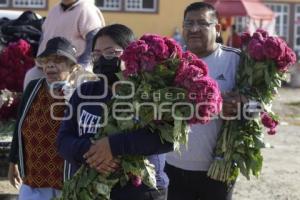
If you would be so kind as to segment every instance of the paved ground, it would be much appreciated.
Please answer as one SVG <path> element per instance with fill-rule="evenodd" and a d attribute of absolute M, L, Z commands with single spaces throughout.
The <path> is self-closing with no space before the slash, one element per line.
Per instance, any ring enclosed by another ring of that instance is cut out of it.
<path fill-rule="evenodd" d="M 254 178 L 248 182 L 244 177 L 240 177 L 235 187 L 233 200 L 300 200 L 300 150 L 299 146 L 300 142 L 300 89 L 281 89 L 277 98 L 273 105 L 273 110 L 280 114 L 281 120 L 281 124 L 278 130 L 278 134 L 274 136 L 266 136 L 265 140 L 270 144 L 270 148 L 263 149 L 264 163 L 262 173 L 258 179 Z"/>

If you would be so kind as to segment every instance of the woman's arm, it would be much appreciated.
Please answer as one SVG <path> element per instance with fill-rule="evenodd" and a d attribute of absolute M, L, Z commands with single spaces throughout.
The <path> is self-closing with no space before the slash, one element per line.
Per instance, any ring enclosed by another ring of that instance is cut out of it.
<path fill-rule="evenodd" d="M 97 28 L 87 33 L 86 38 L 86 44 L 84 52 L 78 57 L 78 63 L 80 64 L 86 69 L 91 62 L 91 58 L 92 48 L 93 39 L 96 34 L 100 28 Z"/>
<path fill-rule="evenodd" d="M 129 133 L 125 133 L 115 134 L 111 136 L 102 138 L 102 139 L 95 141 L 95 142 L 84 156 L 89 166 L 96 169 L 100 172 L 113 172 L 118 165 L 118 161 L 114 161 L 116 157 L 122 155 L 142 155 L 146 156 L 149 155 L 165 153 L 173 150 L 173 144 L 165 141 L 162 141 L 158 133 L 154 133 L 150 132 L 147 128 L 143 128 Z"/>
<path fill-rule="evenodd" d="M 159 135 L 159 133 L 153 132 L 155 133 L 151 132 L 148 128 L 144 128 L 142 129 L 138 129 L 138 130 L 123 134 L 124 133 L 116 134 L 109 136 L 109 141 L 111 149 L 113 156 L 124 155 L 143 155 L 147 156 L 149 155 L 165 153 L 173 150 L 173 144 L 166 141 L 163 141 Z"/>
<path fill-rule="evenodd" d="M 65 116 L 71 116 L 69 120 L 64 120 L 61 125 L 58 135 L 57 141 L 58 149 L 59 153 L 63 158 L 72 163 L 85 163 L 83 156 L 91 147 L 91 142 L 90 137 L 93 137 L 96 132 L 97 127 L 93 127 L 93 132 L 89 127 L 92 125 L 97 125 L 97 120 L 90 120 L 98 117 L 101 118 L 101 109 L 99 111 L 99 107 L 97 103 L 103 103 L 110 99 L 110 96 L 105 96 L 101 99 L 90 99 L 90 96 L 95 96 L 105 94 L 104 90 L 105 86 L 102 80 L 98 81 L 92 81 L 84 83 L 78 88 L 74 92 L 69 102 L 69 106 L 66 110 Z M 86 119 L 78 119 L 85 114 L 84 113 L 85 108 L 95 113 L 91 114 L 92 118 L 88 118 L 86 114 Z M 81 92 L 83 96 L 78 96 Z M 84 129 L 86 131 L 81 131 Z"/>
<path fill-rule="evenodd" d="M 88 151 L 84 156 L 88 163 L 91 167 L 95 167 L 104 162 L 110 162 L 115 157 L 125 155 L 142 155 L 147 156 L 149 155 L 165 153 L 173 150 L 173 144 L 168 142 L 161 139 L 158 133 L 154 133 L 150 132 L 147 128 L 142 128 L 144 129 L 139 129 L 135 131 L 124 133 L 115 134 L 108 137 L 103 138 L 94 142 L 94 143 Z"/>

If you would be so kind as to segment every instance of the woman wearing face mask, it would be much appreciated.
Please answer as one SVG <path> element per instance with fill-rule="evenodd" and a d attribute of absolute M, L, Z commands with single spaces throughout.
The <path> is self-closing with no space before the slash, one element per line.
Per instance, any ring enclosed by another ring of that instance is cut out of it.
<path fill-rule="evenodd" d="M 53 117 L 60 118 L 64 116 L 65 105 L 61 90 L 67 78 L 75 68 L 79 67 L 76 63 L 76 51 L 69 41 L 61 37 L 57 37 L 49 40 L 44 51 L 37 57 L 37 62 L 41 63 L 46 78 L 37 79 L 30 82 L 23 94 L 22 101 L 19 108 L 19 115 L 16 124 L 9 158 L 10 162 L 8 178 L 11 184 L 18 189 L 21 186 L 18 200 L 47 200 L 58 196 L 63 184 L 63 175 L 64 161 L 58 154 L 56 147 L 56 139 L 59 127 L 61 122 Z M 61 106 L 54 106 L 56 104 Z"/>
<path fill-rule="evenodd" d="M 121 72 L 121 62 L 119 58 L 122 54 L 124 49 L 128 46 L 130 42 L 134 41 L 134 36 L 131 30 L 126 28 L 121 25 L 116 24 L 114 25 L 105 27 L 95 35 L 93 42 L 93 47 L 92 58 L 94 63 L 93 66 L 93 72 L 96 74 L 101 74 L 106 76 L 108 80 L 109 85 L 113 84 L 114 82 L 118 80 L 116 73 Z"/>
<path fill-rule="evenodd" d="M 123 134 L 119 132 L 91 143 L 90 138 L 96 134 L 99 128 L 99 124 L 105 120 L 105 113 L 104 105 L 111 99 L 110 85 L 119 79 L 115 74 L 121 70 L 121 62 L 119 58 L 128 44 L 134 40 L 134 36 L 132 32 L 128 27 L 119 24 L 103 27 L 96 35 L 93 44 L 94 72 L 96 73 L 106 75 L 109 83 L 108 86 L 103 79 L 99 81 L 84 83 L 74 93 L 70 100 L 71 107 L 65 114 L 72 117 L 68 120 L 65 120 L 62 124 L 57 142 L 60 155 L 70 163 L 69 168 L 70 175 L 74 174 L 81 164 L 87 164 L 92 168 L 96 169 L 99 173 L 105 173 L 112 172 L 119 168 L 119 164 L 118 157 L 124 155 L 145 155 L 155 167 L 156 173 L 157 190 L 150 188 L 143 184 L 139 186 L 134 186 L 130 181 L 125 187 L 116 186 L 111 193 L 111 200 L 164 200 L 166 197 L 166 189 L 168 186 L 168 179 L 163 170 L 165 162 L 165 153 L 173 150 L 173 144 L 161 140 L 158 134 L 153 133 L 147 128 L 140 129 L 129 133 Z M 72 111 L 77 112 L 72 115 Z"/>

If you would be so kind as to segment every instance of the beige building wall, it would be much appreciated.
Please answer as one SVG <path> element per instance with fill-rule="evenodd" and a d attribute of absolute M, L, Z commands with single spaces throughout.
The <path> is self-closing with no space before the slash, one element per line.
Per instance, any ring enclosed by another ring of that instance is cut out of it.
<path fill-rule="evenodd" d="M 39 10 L 35 10 L 35 12 L 36 12 L 43 16 L 47 16 L 48 11 L 56 4 L 60 2 L 60 0 L 48 0 L 48 2 L 47 9 Z M 86 0 L 84 1 L 89 1 L 94 3 L 94 0 Z"/>
<path fill-rule="evenodd" d="M 47 10 L 36 10 L 36 12 L 42 16 L 46 17 L 48 12 L 54 5 L 60 1 L 61 0 L 48 0 Z"/>
<path fill-rule="evenodd" d="M 158 13 L 139 13 L 117 12 L 112 12 L 104 11 L 103 14 L 105 18 L 107 24 L 117 23 L 121 23 L 126 25 L 133 29 L 136 35 L 140 36 L 145 33 L 154 33 L 163 35 L 167 36 L 171 36 L 174 32 L 175 28 L 177 27 L 181 29 L 183 17 L 183 13 L 186 6 L 195 1 L 193 0 L 159 0 Z"/>
<path fill-rule="evenodd" d="M 138 37 L 145 33 L 154 33 L 167 36 L 172 36 L 174 32 L 176 27 L 179 28 L 180 32 L 182 31 L 181 25 L 182 27 L 183 14 L 185 7 L 191 3 L 195 2 L 195 0 L 158 0 L 158 11 L 154 13 L 137 12 L 109 11 L 102 11 L 107 24 L 120 23 L 124 24 L 132 28 L 135 33 Z M 266 3 L 286 4 L 290 5 L 289 18 L 290 27 L 289 25 L 290 32 L 289 43 L 294 43 L 294 29 L 293 29 L 295 18 L 294 20 L 294 16 L 295 10 L 294 5 L 300 5 L 300 0 L 261 0 Z M 46 9 L 38 9 L 34 11 L 38 13 L 43 16 L 47 16 L 48 11 L 56 4 L 61 0 L 48 0 L 47 7 Z M 226 39 L 228 35 L 227 32 L 223 32 L 224 39 Z M 85 0 L 88 1 L 95 1 L 93 0 Z"/>

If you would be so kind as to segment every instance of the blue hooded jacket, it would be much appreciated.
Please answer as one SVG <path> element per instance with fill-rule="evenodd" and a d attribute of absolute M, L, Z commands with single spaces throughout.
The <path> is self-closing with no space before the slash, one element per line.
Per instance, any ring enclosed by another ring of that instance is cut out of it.
<path fill-rule="evenodd" d="M 107 88 L 103 81 L 95 81 L 82 84 L 74 93 L 70 100 L 70 103 L 66 111 L 65 115 L 68 119 L 64 120 L 62 123 L 57 140 L 58 148 L 60 155 L 67 161 L 67 167 L 65 167 L 66 176 L 63 178 L 67 179 L 75 173 L 81 165 L 85 163 L 83 156 L 89 149 L 91 145 L 90 137 L 93 137 L 97 132 L 99 128 L 99 124 L 102 120 L 104 109 L 111 97 L 110 91 L 105 91 Z M 163 189 L 168 187 L 169 181 L 164 171 L 165 161 L 165 153 L 173 150 L 173 144 L 165 141 L 163 142 L 158 134 L 150 132 L 147 128 L 144 128 L 124 134 L 114 134 L 108 137 L 113 156 L 132 155 L 146 155 L 150 162 L 155 165 L 156 175 L 157 187 Z M 147 186 L 143 185 L 137 189 L 130 183 L 123 188 L 115 188 L 113 192 L 119 195 L 128 195 L 128 191 L 132 193 L 150 190 Z"/>

